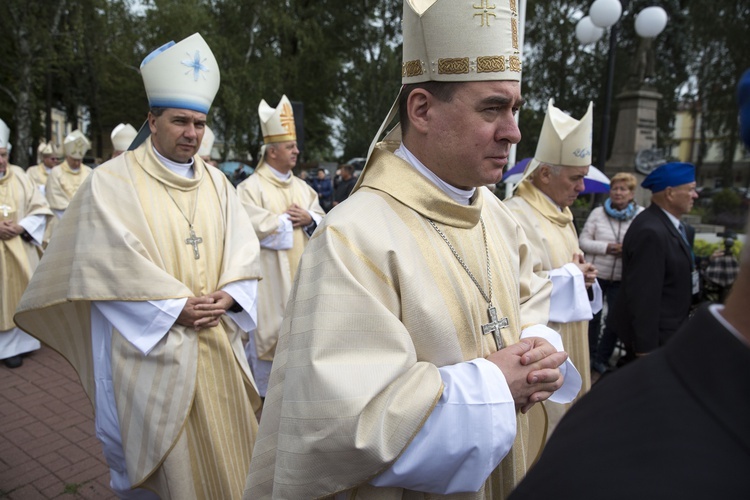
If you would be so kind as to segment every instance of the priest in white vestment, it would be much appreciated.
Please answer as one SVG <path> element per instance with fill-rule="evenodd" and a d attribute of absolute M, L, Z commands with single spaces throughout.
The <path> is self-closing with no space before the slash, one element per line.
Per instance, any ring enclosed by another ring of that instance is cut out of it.
<path fill-rule="evenodd" d="M 325 214 L 319 203 L 317 193 L 303 180 L 292 174 L 299 152 L 297 148 L 295 122 L 291 103 L 284 94 L 277 107 L 273 108 L 262 99 L 258 109 L 264 144 L 259 164 L 254 173 L 237 186 L 237 192 L 252 221 L 254 230 L 260 240 L 262 280 L 259 284 L 258 313 L 258 327 L 250 336 L 246 347 L 248 359 L 261 395 L 265 397 L 270 373 L 286 304 L 301 256 L 311 235 Z"/>
<path fill-rule="evenodd" d="M 128 123 L 120 123 L 111 131 L 111 140 L 113 149 L 112 158 L 116 157 L 128 150 L 130 146 L 137 136 L 137 129 Z"/>
<path fill-rule="evenodd" d="M 526 232 L 533 250 L 542 260 L 542 276 L 550 278 L 553 284 L 550 305 L 550 327 L 559 332 L 575 366 L 580 370 L 583 380 L 582 394 L 590 389 L 590 359 L 587 330 L 589 321 L 601 308 L 601 290 L 596 280 L 596 267 L 585 261 L 579 245 L 572 213 L 569 208 L 584 189 L 584 177 L 588 172 L 591 162 L 593 108 L 591 103 L 582 120 L 577 120 L 554 106 L 550 99 L 534 158 L 529 164 L 513 197 L 505 202 Z M 551 432 L 569 406 L 545 401 Z"/>
<path fill-rule="evenodd" d="M 63 147 L 66 159 L 56 168 L 49 172 L 45 188 L 45 196 L 55 216 L 48 225 L 45 237 L 45 243 L 49 241 L 65 211 L 79 188 L 92 171 L 90 167 L 82 163 L 82 159 L 91 146 L 90 142 L 80 130 L 73 130 L 64 140 Z"/>
<path fill-rule="evenodd" d="M 151 108 L 148 119 L 151 136 L 142 145 L 98 167 L 77 192 L 18 308 L 15 318 L 17 324 L 63 354 L 73 365 L 95 407 L 96 431 L 111 472 L 111 488 L 122 498 L 202 499 L 241 497 L 257 428 L 256 416 L 261 404 L 243 350 L 243 336 L 255 326 L 259 244 L 233 187 L 221 171 L 206 165 L 197 155 L 208 111 L 219 86 L 219 69 L 212 52 L 198 33 L 179 42 L 166 44 L 145 58 L 140 68 Z"/>
<path fill-rule="evenodd" d="M 22 365 L 24 355 L 40 348 L 39 341 L 17 328 L 13 321 L 13 314 L 30 279 L 39 261 L 39 255 L 46 224 L 52 214 L 44 197 L 21 167 L 9 164 L 8 158 L 11 147 L 9 140 L 10 128 L 0 119 L 0 273 L 2 277 L 0 289 L 0 358 L 7 367 L 16 368 Z"/>
<path fill-rule="evenodd" d="M 523 476 L 545 438 L 545 417 L 538 402 L 550 397 L 569 402 L 580 388 L 580 377 L 562 351 L 559 335 L 547 327 L 551 283 L 534 272 L 541 269 L 522 229 L 501 202 L 484 187 L 501 179 L 511 145 L 521 139 L 514 115 L 522 103 L 515 3 L 495 3 L 489 25 L 476 17 L 473 1 L 433 0 L 419 2 L 404 1 L 403 84 L 398 103 L 404 142 L 396 129 L 372 152 L 351 197 L 328 213 L 312 237 L 302 257 L 283 322 L 244 498 L 367 498 L 390 499 L 450 498 L 473 499 L 504 498 Z M 380 131 L 395 115 L 396 104 Z"/>
<path fill-rule="evenodd" d="M 39 145 L 38 152 L 38 161 L 41 161 L 37 165 L 31 166 L 26 170 L 27 174 L 38 188 L 43 196 L 45 195 L 46 182 L 49 174 L 58 164 L 58 148 L 51 142 L 43 142 Z"/>

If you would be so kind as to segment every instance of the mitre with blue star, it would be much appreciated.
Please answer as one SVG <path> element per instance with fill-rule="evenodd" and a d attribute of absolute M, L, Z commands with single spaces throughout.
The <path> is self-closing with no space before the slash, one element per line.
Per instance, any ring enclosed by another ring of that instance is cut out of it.
<path fill-rule="evenodd" d="M 216 60 L 209 46 L 198 32 L 177 43 L 172 41 L 155 50 L 144 59 L 140 68 L 150 107 L 160 107 L 186 109 L 207 114 L 219 87 L 220 81 L 220 71 Z"/>

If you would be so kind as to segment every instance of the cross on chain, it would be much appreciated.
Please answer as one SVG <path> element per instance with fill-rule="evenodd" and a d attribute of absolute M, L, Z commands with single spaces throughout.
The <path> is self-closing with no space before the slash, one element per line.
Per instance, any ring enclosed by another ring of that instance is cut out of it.
<path fill-rule="evenodd" d="M 203 242 L 202 237 L 197 237 L 191 225 L 190 230 L 190 237 L 185 240 L 185 243 L 193 246 L 194 256 L 196 260 L 200 258 L 199 250 L 197 245 Z"/>
<path fill-rule="evenodd" d="M 482 325 L 482 333 L 485 335 L 492 333 L 496 343 L 498 351 L 499 350 L 505 347 L 499 330 L 509 327 L 509 322 L 507 317 L 500 318 L 498 319 L 495 307 L 490 305 L 488 308 L 490 322 Z"/>
<path fill-rule="evenodd" d="M 2 211 L 2 216 L 4 217 L 8 217 L 13 207 L 9 206 L 10 205 L 2 204 L 4 205 L 0 205 L 0 211 Z"/>

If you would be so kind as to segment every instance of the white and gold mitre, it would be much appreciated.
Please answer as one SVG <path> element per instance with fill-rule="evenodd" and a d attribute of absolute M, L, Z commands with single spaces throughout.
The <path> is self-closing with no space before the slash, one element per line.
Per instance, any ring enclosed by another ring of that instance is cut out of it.
<path fill-rule="evenodd" d="M 39 144 L 37 151 L 37 157 L 49 156 L 57 154 L 57 149 L 52 141 L 46 142 L 42 140 Z"/>
<path fill-rule="evenodd" d="M 404 0 L 403 13 L 403 47 L 402 84 L 408 84 L 429 81 L 452 81 L 521 80 L 521 56 L 518 33 L 518 0 Z"/>
<path fill-rule="evenodd" d="M 137 130 L 130 124 L 121 123 L 112 130 L 111 137 L 114 150 L 117 151 L 126 151 L 137 135 Z"/>
<path fill-rule="evenodd" d="M 265 144 L 284 142 L 296 140 L 296 131 L 292 105 L 286 95 L 283 95 L 277 107 L 274 108 L 268 105 L 265 100 L 261 100 L 258 110 L 263 138 Z"/>
<path fill-rule="evenodd" d="M 10 130 L 6 123 L 0 118 L 0 148 L 9 149 L 9 144 Z"/>
<path fill-rule="evenodd" d="M 207 114 L 219 87 L 220 81 L 220 71 L 216 60 L 211 50 L 199 33 L 195 33 L 176 44 L 172 41 L 155 50 L 144 59 L 140 68 L 150 107 L 161 107 L 187 109 Z"/>
<path fill-rule="evenodd" d="M 200 147 L 197 153 L 200 158 L 210 157 L 213 147 L 215 140 L 215 136 L 211 129 L 206 125 L 204 131 L 204 133 Z"/>
<path fill-rule="evenodd" d="M 589 104 L 587 111 L 581 119 L 577 120 L 553 105 L 555 101 L 550 98 L 547 111 L 540 134 L 536 151 L 533 159 L 527 167 L 524 177 L 534 171 L 540 164 L 544 164 L 574 167 L 587 167 L 591 165 L 592 155 L 593 109 L 593 103 Z"/>
<path fill-rule="evenodd" d="M 75 159 L 82 159 L 91 146 L 90 142 L 81 131 L 76 129 L 65 137 L 63 145 L 64 151 L 66 156 L 69 156 Z"/>

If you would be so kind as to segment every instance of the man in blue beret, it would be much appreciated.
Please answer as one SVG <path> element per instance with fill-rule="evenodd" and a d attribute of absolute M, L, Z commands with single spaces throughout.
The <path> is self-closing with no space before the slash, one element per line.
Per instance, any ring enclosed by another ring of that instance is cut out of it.
<path fill-rule="evenodd" d="M 750 310 L 747 299 L 750 294 L 750 244 L 743 247 L 739 274 L 724 305 L 714 304 L 699 308 L 663 348 L 602 380 L 568 412 L 545 447 L 541 456 L 508 500 L 525 500 L 544 498 L 596 498 L 604 496 L 611 500 L 671 498 L 690 499 L 721 498 L 750 499 L 750 482 L 746 479 L 750 461 L 750 398 L 744 397 L 750 384 Z M 645 234 L 648 209 L 632 223 L 629 236 L 639 219 Z M 654 278 L 639 293 L 648 294 L 657 287 Z M 750 115 L 740 116 L 744 131 L 750 131 Z M 655 246 L 660 244 L 659 233 L 649 232 Z M 653 309 L 658 311 L 664 302 L 652 304 Z M 742 141 L 750 148 L 749 133 Z M 746 73 L 746 85 L 750 85 L 750 73 Z M 744 233 L 750 234 L 749 220 Z"/>
<path fill-rule="evenodd" d="M 740 135 L 747 148 L 750 149 L 750 68 L 743 73 L 743 74 L 738 84 L 737 95 L 739 108 L 740 128 Z"/>
<path fill-rule="evenodd" d="M 634 219 L 623 241 L 623 274 L 620 294 L 607 321 L 607 328 L 612 328 L 626 344 L 629 359 L 647 354 L 666 343 L 678 328 L 687 320 L 692 303 L 692 296 L 698 292 L 699 282 L 692 249 L 694 230 L 680 221 L 680 217 L 690 212 L 697 196 L 694 165 L 687 163 L 672 162 L 662 165 L 649 174 L 642 183 L 643 187 L 652 191 L 651 205 Z"/>

